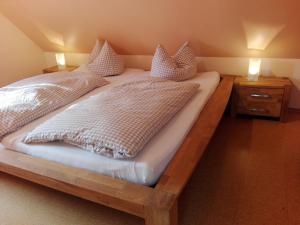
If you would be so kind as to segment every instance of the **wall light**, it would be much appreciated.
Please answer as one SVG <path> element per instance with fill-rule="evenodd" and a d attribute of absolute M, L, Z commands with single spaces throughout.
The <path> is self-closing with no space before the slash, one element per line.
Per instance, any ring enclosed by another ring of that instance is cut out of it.
<path fill-rule="evenodd" d="M 284 29 L 285 25 L 279 24 L 271 24 L 257 23 L 249 21 L 243 21 L 243 26 L 246 37 L 248 50 L 249 49 L 260 50 L 265 50 L 278 35 Z"/>
<path fill-rule="evenodd" d="M 57 53 L 56 56 L 56 61 L 59 68 L 65 68 L 66 64 L 65 60 L 65 56 L 64 53 Z"/>
<path fill-rule="evenodd" d="M 249 61 L 248 78 L 248 80 L 255 81 L 257 81 L 260 74 L 261 63 L 261 59 L 253 58 L 252 57 Z"/>

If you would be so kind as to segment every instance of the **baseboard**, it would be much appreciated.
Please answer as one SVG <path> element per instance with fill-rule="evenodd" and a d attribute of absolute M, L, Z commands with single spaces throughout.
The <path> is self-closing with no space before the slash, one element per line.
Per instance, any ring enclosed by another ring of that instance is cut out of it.
<path fill-rule="evenodd" d="M 295 112 L 300 113 L 300 109 L 298 108 L 288 108 L 288 111 L 291 112 Z"/>

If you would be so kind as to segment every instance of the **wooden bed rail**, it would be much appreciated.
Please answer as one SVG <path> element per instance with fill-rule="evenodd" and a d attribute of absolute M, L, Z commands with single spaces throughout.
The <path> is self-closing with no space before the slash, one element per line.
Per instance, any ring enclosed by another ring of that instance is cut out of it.
<path fill-rule="evenodd" d="M 215 131 L 223 114 L 229 100 L 233 84 L 233 77 L 229 76 L 222 76 L 222 80 L 202 111 L 197 121 L 187 136 L 184 142 L 172 160 L 157 184 L 154 188 L 136 184 L 106 176 L 85 170 L 67 166 L 62 164 L 34 157 L 10 150 L 0 149 L 0 171 L 60 191 L 97 203 L 132 214 L 145 219 L 146 225 L 177 225 L 177 212 L 178 198 L 192 174 Z"/>
<path fill-rule="evenodd" d="M 20 153 L 8 150 L 0 150 L 0 171 L 47 187 L 79 197 L 97 203 L 144 218 L 144 206 L 148 203 L 153 192 L 153 188 L 135 184 L 88 171 L 71 167 L 58 163 L 38 158 L 36 158 Z"/>
<path fill-rule="evenodd" d="M 155 190 L 150 202 L 146 207 L 146 225 L 177 225 L 178 223 L 177 207 L 178 203 L 178 198 L 185 187 L 202 156 L 214 133 L 223 115 L 230 98 L 234 79 L 232 76 L 226 76 L 224 75 L 218 87 L 200 114 L 199 118 L 196 122 L 178 151 L 155 187 Z"/>
<path fill-rule="evenodd" d="M 233 77 L 229 76 L 223 76 L 221 83 L 204 108 L 201 113 L 198 120 L 194 125 L 181 147 L 177 152 L 174 158 L 169 165 L 156 186 L 156 189 L 160 189 L 172 193 L 179 196 L 190 178 L 201 157 L 210 141 L 223 115 L 230 97 L 233 84 Z"/>

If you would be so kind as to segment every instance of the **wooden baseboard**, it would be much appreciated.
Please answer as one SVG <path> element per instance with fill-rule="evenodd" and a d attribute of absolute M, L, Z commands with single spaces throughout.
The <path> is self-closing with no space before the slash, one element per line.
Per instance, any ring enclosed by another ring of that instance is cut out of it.
<path fill-rule="evenodd" d="M 291 112 L 295 112 L 300 113 L 300 109 L 298 108 L 288 108 L 288 111 Z"/>

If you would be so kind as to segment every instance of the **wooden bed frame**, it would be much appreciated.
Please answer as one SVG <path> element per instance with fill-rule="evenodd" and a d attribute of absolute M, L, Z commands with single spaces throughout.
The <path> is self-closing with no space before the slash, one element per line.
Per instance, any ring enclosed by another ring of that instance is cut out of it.
<path fill-rule="evenodd" d="M 90 172 L 86 170 L 65 166 L 65 165 L 8 150 L 0 150 L 0 171 L 42 185 L 94 202 L 116 209 L 126 212 L 145 219 L 146 225 L 177 225 L 177 210 L 178 198 L 189 180 L 192 174 L 215 131 L 221 119 L 231 94 L 234 78 L 230 76 L 222 76 L 221 82 L 212 96 L 202 111 L 199 117 L 180 148 L 157 183 L 155 187 L 149 187 L 135 184 L 125 181 L 116 179 L 96 173 Z"/>

